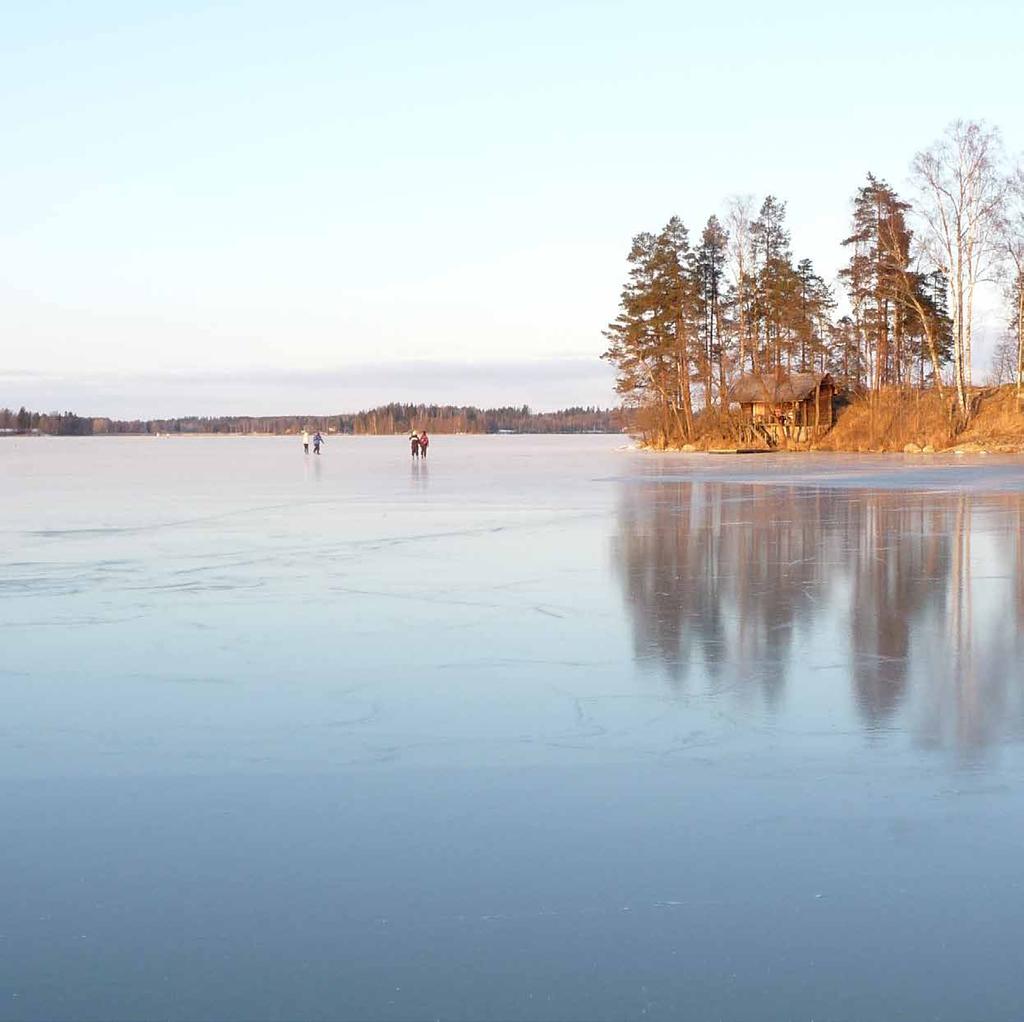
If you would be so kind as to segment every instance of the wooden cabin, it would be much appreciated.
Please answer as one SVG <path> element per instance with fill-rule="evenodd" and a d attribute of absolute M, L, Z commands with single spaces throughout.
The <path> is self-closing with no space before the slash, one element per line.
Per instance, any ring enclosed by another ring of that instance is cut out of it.
<path fill-rule="evenodd" d="M 794 373 L 780 372 L 772 375 L 746 374 L 738 378 L 729 391 L 729 402 L 740 406 L 742 418 L 751 425 L 752 430 L 775 444 L 783 438 L 805 443 L 828 431 L 834 423 L 833 404 L 835 385 L 829 373 L 802 372 Z"/>

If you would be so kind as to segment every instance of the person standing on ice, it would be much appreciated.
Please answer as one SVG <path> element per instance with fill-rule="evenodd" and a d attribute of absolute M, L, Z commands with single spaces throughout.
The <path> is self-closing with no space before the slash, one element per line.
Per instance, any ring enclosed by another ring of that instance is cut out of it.
<path fill-rule="evenodd" d="M 309 453 L 309 443 L 310 437 L 307 429 L 303 427 L 302 434 L 302 441 L 305 455 Z"/>
<path fill-rule="evenodd" d="M 426 459 L 428 446 L 430 441 L 426 431 L 424 429 L 420 434 L 418 440 L 421 457 Z"/>
<path fill-rule="evenodd" d="M 410 435 L 411 456 L 414 458 L 418 458 L 420 454 L 420 439 L 414 429 Z"/>
<path fill-rule="evenodd" d="M 316 455 L 320 455 L 320 448 L 322 443 L 324 442 L 321 434 L 318 430 L 314 435 L 312 440 L 313 444 L 314 452 Z"/>

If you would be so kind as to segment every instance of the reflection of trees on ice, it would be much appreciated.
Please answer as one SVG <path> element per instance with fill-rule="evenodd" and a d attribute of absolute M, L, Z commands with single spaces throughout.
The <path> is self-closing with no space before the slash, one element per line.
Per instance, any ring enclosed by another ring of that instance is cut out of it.
<path fill-rule="evenodd" d="M 927 648 L 928 662 L 923 674 L 932 680 L 920 690 L 920 730 L 928 742 L 956 748 L 966 756 L 1024 728 L 1024 521 L 1024 503 L 1019 496 L 1001 495 L 973 498 L 963 495 L 956 499 L 951 540 L 952 558 L 944 600 L 943 630 L 939 639 Z"/>
<path fill-rule="evenodd" d="M 807 649 L 816 631 L 837 635 L 836 658 L 850 679 L 854 700 L 866 728 L 879 729 L 904 706 L 913 707 L 922 739 L 967 750 L 992 743 L 1012 719 L 1023 723 L 1020 626 L 1024 625 L 1024 499 L 1020 495 L 817 489 L 696 483 L 626 484 L 620 502 L 612 553 L 632 621 L 635 652 L 639 662 L 661 666 L 674 686 L 687 686 L 696 667 L 711 691 L 733 690 L 741 699 L 760 698 L 770 707 L 781 698 L 789 673 L 824 666 Z"/>
<path fill-rule="evenodd" d="M 861 494 L 855 504 L 844 508 L 842 530 L 847 556 L 845 568 L 851 580 L 848 629 L 856 701 L 867 726 L 881 726 L 902 703 L 906 690 L 914 637 L 940 632 L 944 607 L 944 589 L 950 574 L 952 533 L 950 511 L 935 494 L 886 492 Z"/>
<path fill-rule="evenodd" d="M 695 660 L 701 660 L 717 688 L 749 681 L 760 687 L 770 700 L 781 691 L 785 680 L 786 661 L 794 628 L 813 615 L 817 600 L 827 598 L 828 579 L 818 555 L 817 495 L 778 490 L 790 505 L 810 503 L 809 509 L 796 513 L 790 508 L 783 528 L 758 519 L 770 510 L 761 498 L 772 491 L 748 485 L 721 486 L 696 483 L 627 487 L 619 509 L 618 532 L 614 542 L 615 558 L 632 616 L 636 654 L 641 661 L 661 662 L 674 682 L 682 683 Z"/>

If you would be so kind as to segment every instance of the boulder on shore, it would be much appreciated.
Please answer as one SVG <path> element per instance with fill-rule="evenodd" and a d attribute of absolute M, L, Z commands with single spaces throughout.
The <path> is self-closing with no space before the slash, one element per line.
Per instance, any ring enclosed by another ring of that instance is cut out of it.
<path fill-rule="evenodd" d="M 904 453 L 909 454 L 913 454 L 922 453 L 922 447 L 915 443 L 907 443 L 903 449 Z"/>

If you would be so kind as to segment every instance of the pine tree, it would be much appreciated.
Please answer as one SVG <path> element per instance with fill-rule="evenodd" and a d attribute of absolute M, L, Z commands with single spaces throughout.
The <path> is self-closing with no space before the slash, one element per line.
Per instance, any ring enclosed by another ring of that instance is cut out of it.
<path fill-rule="evenodd" d="M 861 363 L 862 351 L 856 324 L 852 317 L 844 315 L 832 326 L 826 358 L 826 367 L 842 390 L 855 391 L 861 386 L 865 371 Z"/>
<path fill-rule="evenodd" d="M 796 364 L 799 370 L 806 371 L 825 366 L 825 353 L 831 339 L 831 314 L 835 307 L 835 301 L 831 289 L 815 271 L 812 260 L 805 258 L 797 264 L 796 273 L 799 287 L 795 326 L 797 346 Z"/>
<path fill-rule="evenodd" d="M 928 276 L 912 268 L 913 233 L 906 220 L 910 207 L 888 184 L 869 173 L 866 184 L 859 189 L 853 200 L 853 232 L 842 243 L 852 251 L 847 264 L 839 274 L 846 284 L 863 350 L 862 364 L 869 375 L 863 382 L 876 391 L 884 386 L 909 384 L 914 365 L 920 363 L 923 345 L 933 366 L 933 379 L 941 386 L 941 335 L 942 322 Z"/>
<path fill-rule="evenodd" d="M 648 406 L 654 410 L 662 438 L 666 441 L 674 434 L 689 439 L 693 430 L 692 380 L 694 375 L 697 318 L 694 261 L 685 225 L 675 216 L 657 236 L 647 232 L 635 236 L 628 259 L 629 275 L 621 295 L 619 317 L 604 331 L 610 345 L 603 356 L 617 368 L 616 390 L 635 407 Z"/>
<path fill-rule="evenodd" d="M 705 407 L 712 407 L 714 387 L 724 397 L 726 386 L 726 366 L 724 332 L 725 269 L 728 235 L 716 216 L 712 215 L 708 220 L 694 254 L 694 265 L 700 359 L 699 369 L 704 389 Z"/>
<path fill-rule="evenodd" d="M 750 229 L 756 276 L 754 314 L 758 352 L 755 360 L 755 371 L 772 371 L 782 367 L 785 354 L 791 356 L 789 325 L 795 296 L 799 288 L 791 261 L 790 236 L 785 227 L 785 203 L 769 194 L 761 205 L 758 218 L 751 224 Z"/>

